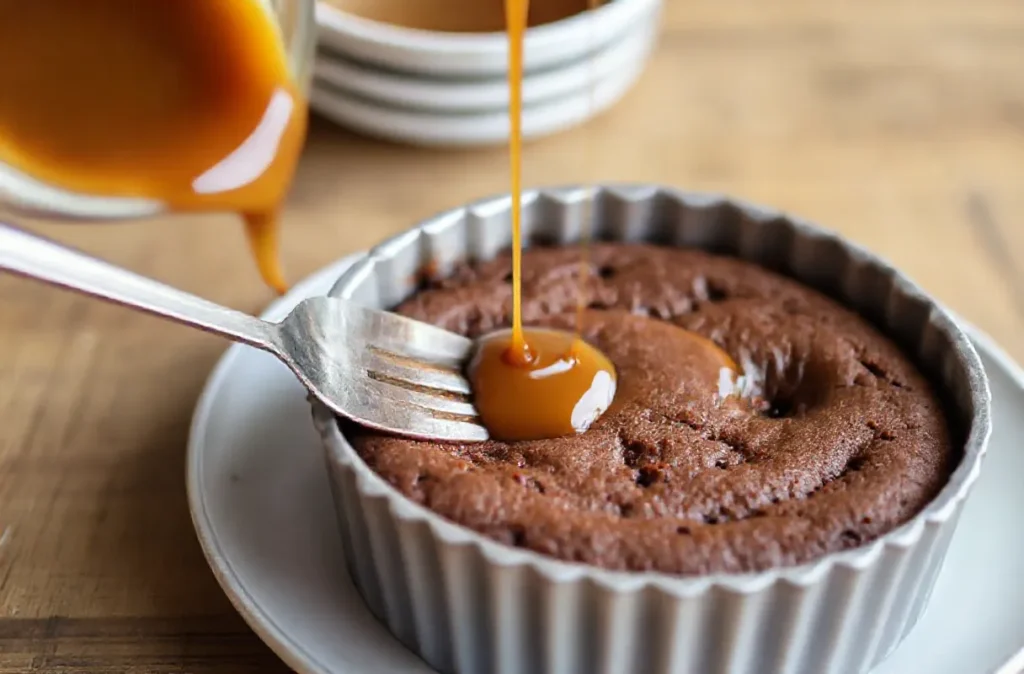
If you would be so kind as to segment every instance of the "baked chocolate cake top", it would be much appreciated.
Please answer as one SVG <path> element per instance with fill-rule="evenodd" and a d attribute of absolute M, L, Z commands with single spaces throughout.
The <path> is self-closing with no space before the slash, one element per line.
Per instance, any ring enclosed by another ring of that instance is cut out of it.
<path fill-rule="evenodd" d="M 958 460 L 942 410 L 927 381 L 890 341 L 855 314 L 807 287 L 751 264 L 698 251 L 629 244 L 598 244 L 591 247 L 583 336 L 612 359 L 620 384 L 613 407 L 583 435 L 526 442 L 455 445 L 405 440 L 347 426 L 345 431 L 365 463 L 402 493 L 447 518 L 501 542 L 564 559 L 610 568 L 686 574 L 754 571 L 809 561 L 826 553 L 860 545 L 907 521 L 937 495 Z M 400 305 L 398 312 L 473 337 L 509 325 L 511 318 L 510 260 L 505 258 L 460 268 Z M 524 253 L 524 323 L 574 329 L 580 268 L 579 248 L 535 248 Z M 708 338 L 740 365 L 753 397 L 720 396 L 721 352 L 692 333 Z"/>

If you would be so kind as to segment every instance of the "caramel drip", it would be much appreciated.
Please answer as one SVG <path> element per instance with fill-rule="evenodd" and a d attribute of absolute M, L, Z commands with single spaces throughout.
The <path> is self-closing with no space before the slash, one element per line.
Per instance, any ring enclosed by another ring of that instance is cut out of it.
<path fill-rule="evenodd" d="M 524 331 L 522 320 L 522 92 L 524 35 L 529 11 L 528 0 L 505 0 L 509 47 L 510 136 L 509 150 L 511 183 L 513 330 L 492 334 L 481 340 L 469 371 L 474 393 L 474 403 L 492 437 L 504 440 L 531 440 L 583 432 L 608 408 L 614 395 L 616 380 L 614 367 L 602 353 L 581 339 L 579 334 L 532 328 Z M 582 288 L 579 314 L 582 320 Z"/>

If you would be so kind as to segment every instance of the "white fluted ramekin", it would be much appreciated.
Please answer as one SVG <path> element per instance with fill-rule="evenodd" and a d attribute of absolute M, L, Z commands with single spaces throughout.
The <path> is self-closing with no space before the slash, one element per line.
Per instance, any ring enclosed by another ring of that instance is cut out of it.
<path fill-rule="evenodd" d="M 509 131 L 508 37 L 505 32 L 463 33 L 418 30 L 365 19 L 332 7 L 331 2 L 319 2 L 317 14 L 322 36 L 309 105 L 326 118 L 364 134 L 408 144 L 451 148 L 507 144 Z M 525 68 L 522 80 L 524 139 L 531 140 L 557 133 L 586 122 L 616 104 L 632 88 L 646 68 L 657 41 L 663 0 L 616 0 L 556 21 L 527 29 L 525 37 Z"/>
<path fill-rule="evenodd" d="M 963 457 L 943 491 L 909 523 L 860 548 L 827 555 L 812 563 L 758 573 L 687 578 L 655 573 L 616 572 L 557 560 L 498 543 L 448 521 L 403 497 L 361 462 L 328 410 L 316 404 L 313 416 L 324 441 L 348 567 L 354 581 L 373 613 L 405 644 L 442 672 L 518 674 L 621 673 L 845 674 L 865 672 L 891 652 L 918 619 L 930 595 L 963 504 L 978 474 L 990 431 L 990 396 L 982 365 L 967 336 L 935 301 L 888 264 L 833 234 L 776 212 L 727 199 L 652 186 L 602 187 L 595 196 L 597 238 L 693 247 L 735 255 L 787 274 L 834 297 L 866 316 L 908 352 L 942 391 L 952 423 L 963 433 Z M 510 244 L 507 195 L 444 213 L 377 247 L 339 280 L 331 293 L 377 307 L 392 307 L 414 291 L 418 271 L 428 265 L 443 272 L 457 261 L 491 258 Z M 568 188 L 530 192 L 524 196 L 525 238 L 568 243 L 579 239 L 590 189 Z"/>
<path fill-rule="evenodd" d="M 360 17 L 333 6 L 331 2 L 318 2 L 316 12 L 320 47 L 358 62 L 389 71 L 432 77 L 470 79 L 507 78 L 508 38 L 504 31 L 481 33 L 456 33 L 409 28 Z M 583 12 L 549 23 L 528 28 L 524 40 L 524 68 L 527 75 L 546 70 L 558 69 L 618 40 L 651 14 L 658 12 L 663 0 L 617 0 L 603 3 L 592 12 Z"/>

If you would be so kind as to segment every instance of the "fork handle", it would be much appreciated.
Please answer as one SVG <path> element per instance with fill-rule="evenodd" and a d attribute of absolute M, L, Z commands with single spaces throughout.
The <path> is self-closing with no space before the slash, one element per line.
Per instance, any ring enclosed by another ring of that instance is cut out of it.
<path fill-rule="evenodd" d="M 266 350 L 278 353 L 277 326 L 252 316 L 211 302 L 63 246 L 43 237 L 0 222 L 0 269 L 26 277 L 166 318 Z"/>

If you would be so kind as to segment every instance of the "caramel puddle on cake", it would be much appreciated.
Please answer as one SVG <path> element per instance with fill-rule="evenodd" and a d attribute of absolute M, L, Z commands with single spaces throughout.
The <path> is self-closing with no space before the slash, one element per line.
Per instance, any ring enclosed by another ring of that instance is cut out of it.
<path fill-rule="evenodd" d="M 306 132 L 307 102 L 290 76 L 282 37 L 267 10 L 256 0 L 167 0 L 24 0 L 0 3 L 0 101 L 0 159 L 34 177 L 65 189 L 106 196 L 152 198 L 179 212 L 222 210 L 241 214 L 263 280 L 281 293 L 287 288 L 277 253 L 278 212 L 291 181 Z"/>
<path fill-rule="evenodd" d="M 521 206 L 523 42 L 529 16 L 529 0 L 505 0 L 506 20 L 509 42 L 510 141 L 509 145 L 512 206 L 513 254 L 513 326 L 511 330 L 495 333 L 481 339 L 469 370 L 476 407 L 491 437 L 504 440 L 528 440 L 562 436 L 585 431 L 612 403 L 616 386 L 616 373 L 613 365 L 602 353 L 573 333 L 550 330 L 524 329 L 522 323 L 522 210 Z M 591 9 L 600 3 L 589 0 Z"/>
<path fill-rule="evenodd" d="M 470 367 L 475 403 L 483 423 L 492 437 L 508 441 L 539 439 L 569 435 L 586 430 L 612 403 L 616 386 L 615 368 L 604 355 L 572 333 L 554 330 L 530 329 L 527 334 L 531 360 L 527 366 L 507 360 L 514 340 L 511 331 L 496 332 L 481 338 Z"/>

